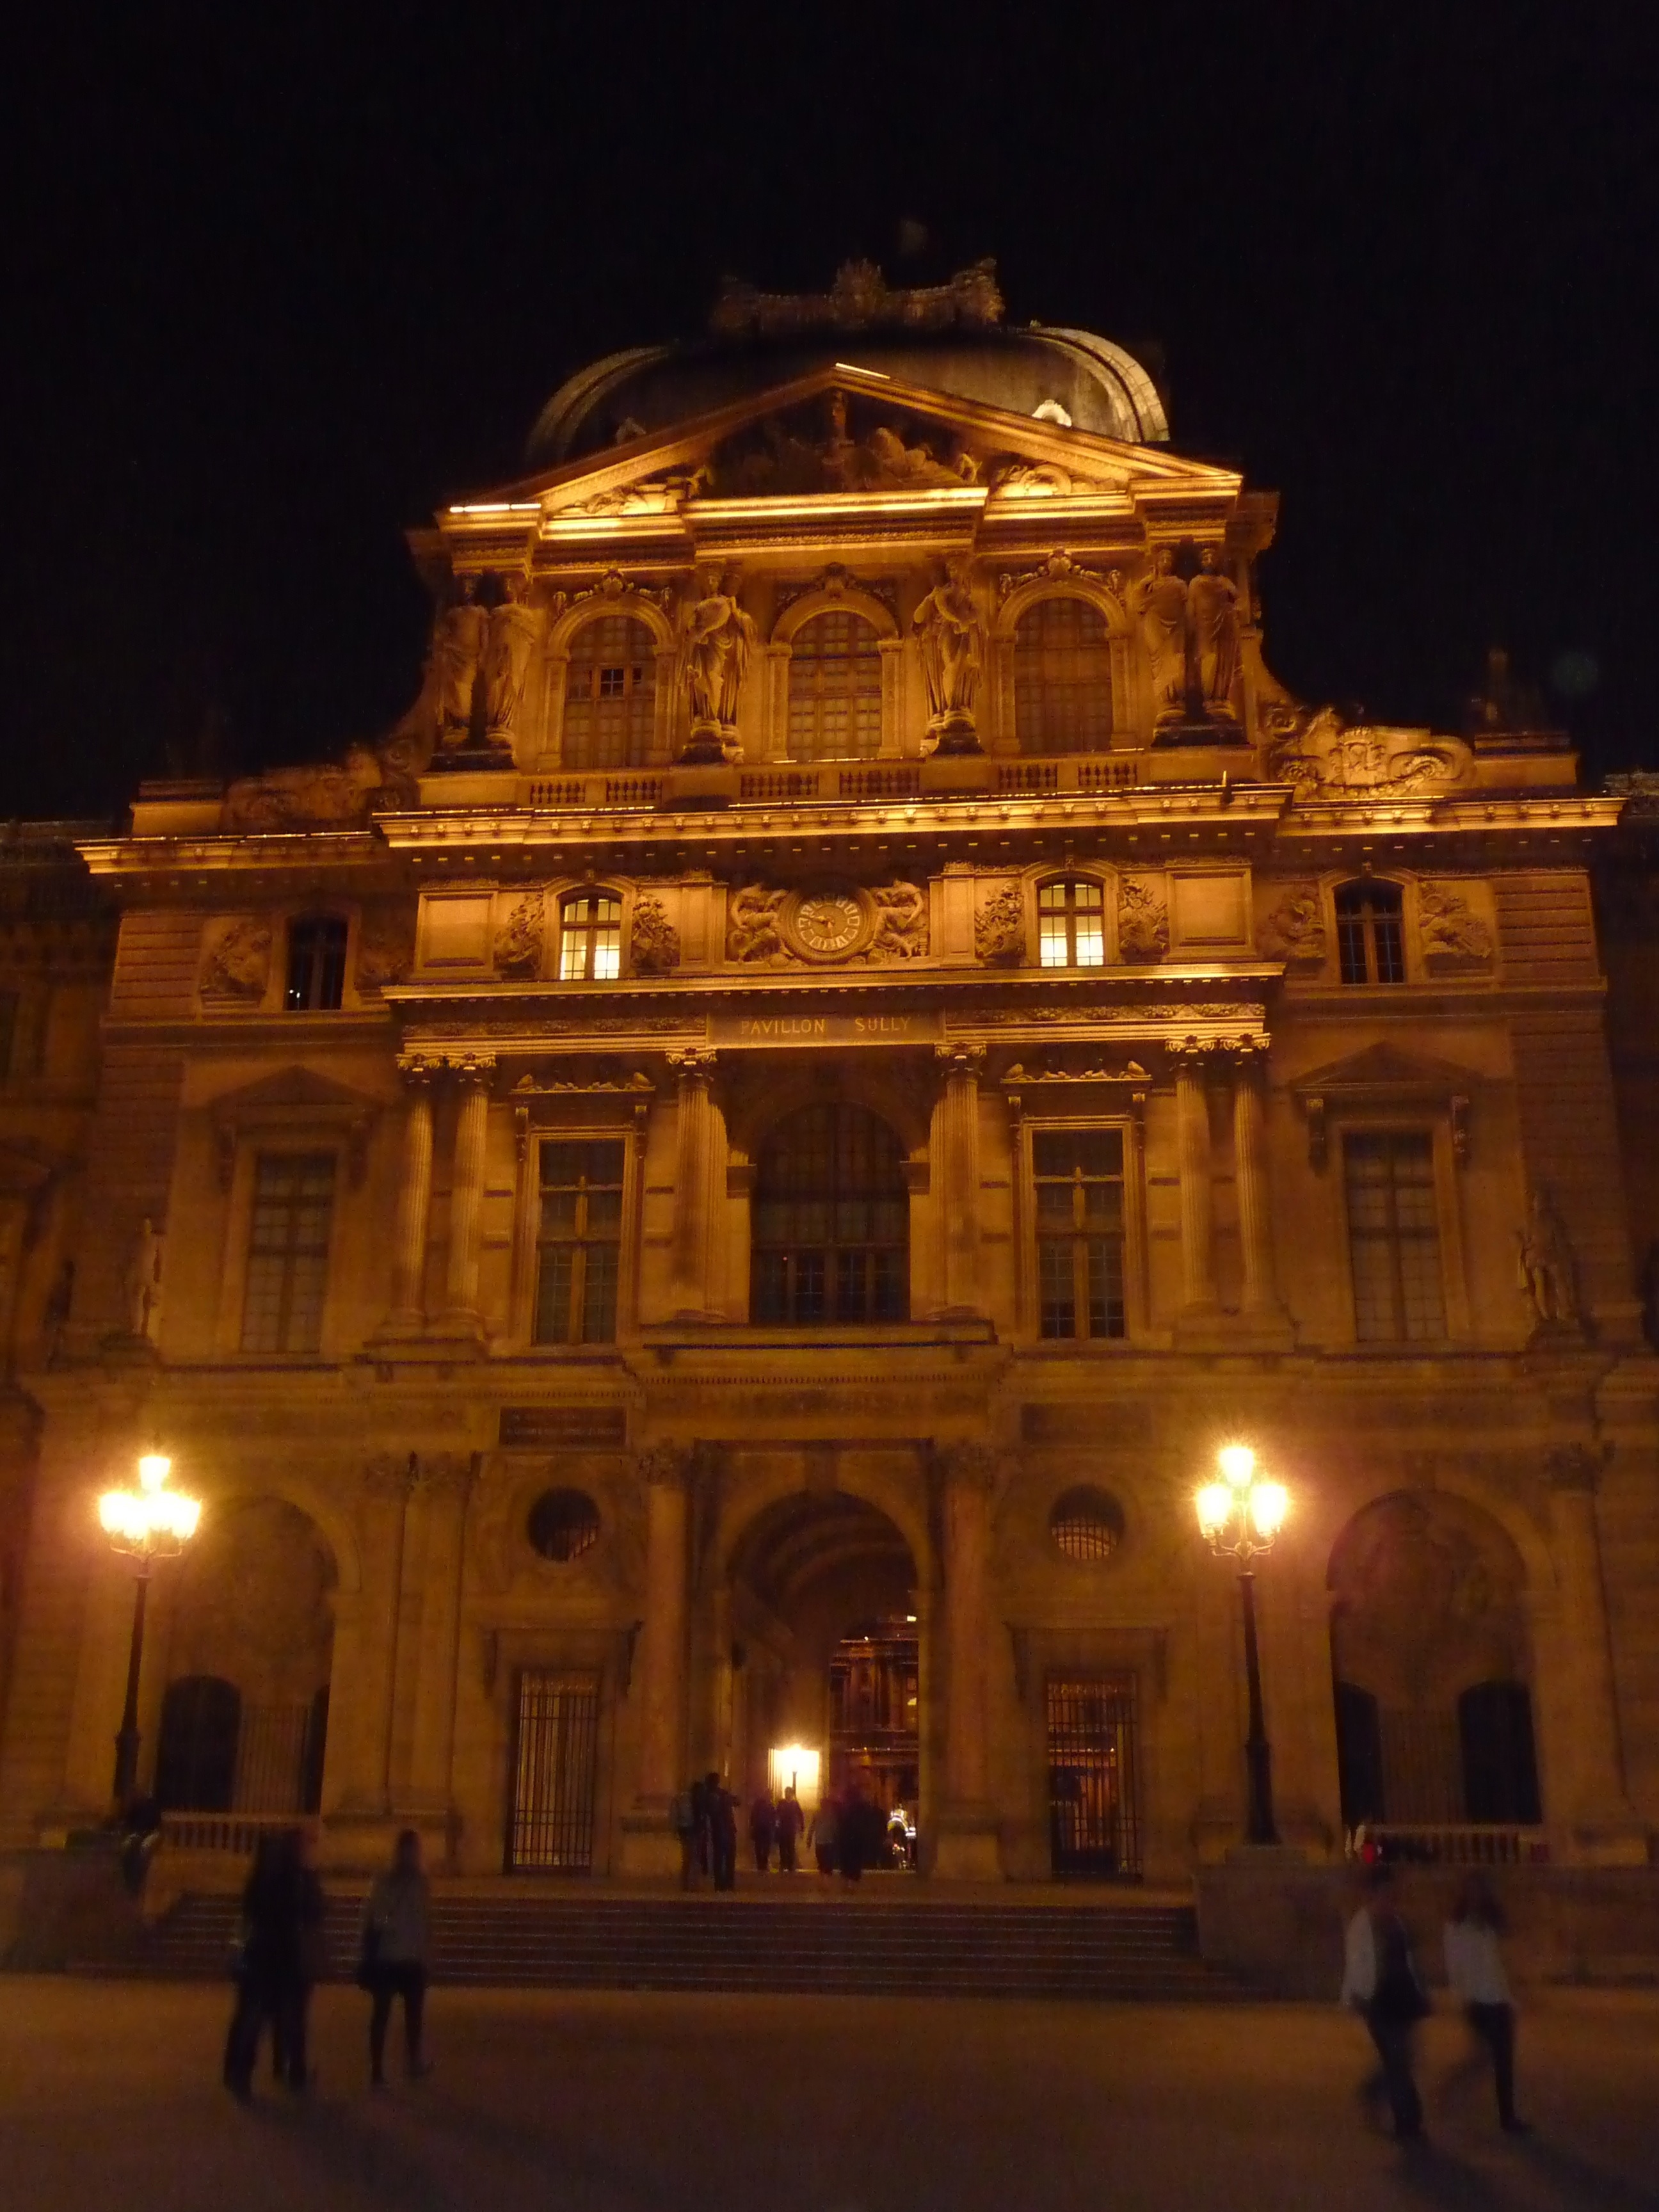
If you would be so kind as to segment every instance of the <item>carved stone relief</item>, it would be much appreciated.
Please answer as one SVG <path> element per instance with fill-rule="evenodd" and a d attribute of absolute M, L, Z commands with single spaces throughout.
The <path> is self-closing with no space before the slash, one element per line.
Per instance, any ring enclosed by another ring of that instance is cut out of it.
<path fill-rule="evenodd" d="M 914 884 L 898 879 L 880 887 L 831 885 L 815 890 L 781 890 L 758 884 L 743 886 L 733 894 L 728 909 L 726 958 L 747 965 L 864 963 L 876 965 L 925 957 L 929 945 L 926 892 Z"/>
<path fill-rule="evenodd" d="M 1269 704 L 1261 709 L 1269 778 L 1290 784 L 1300 801 L 1346 795 L 1389 799 L 1452 785 L 1460 780 L 1471 757 L 1468 747 L 1457 739 L 1425 739 L 1425 733 L 1410 730 L 1346 726 L 1334 708 Z"/>
<path fill-rule="evenodd" d="M 494 945 L 494 965 L 501 975 L 523 979 L 536 977 L 541 973 L 544 934 L 544 901 L 538 893 L 518 899 L 496 932 Z"/>
<path fill-rule="evenodd" d="M 1042 581 L 1059 583 L 1073 580 L 1085 580 L 1103 589 L 1122 606 L 1124 580 L 1123 571 L 1115 568 L 1103 573 L 1075 562 L 1064 549 L 1056 549 L 1039 568 L 1017 572 L 1003 572 L 997 580 L 997 595 L 1000 603 L 1026 583 Z"/>
<path fill-rule="evenodd" d="M 679 963 L 680 943 L 678 931 L 671 924 L 662 902 L 652 895 L 640 895 L 635 902 L 630 943 L 630 957 L 633 971 L 638 975 L 657 975 L 669 972 Z"/>
<path fill-rule="evenodd" d="M 1474 910 L 1464 893 L 1455 883 L 1425 879 L 1419 884 L 1418 906 L 1425 969 L 1431 975 L 1481 971 L 1491 967 L 1493 952 L 1493 936 L 1490 925 Z"/>
<path fill-rule="evenodd" d="M 399 906 L 368 908 L 363 915 L 358 936 L 356 976 L 360 990 L 376 991 L 405 980 L 412 969 L 415 941 L 415 914 L 410 909 Z"/>
<path fill-rule="evenodd" d="M 1169 951 L 1170 930 L 1167 903 L 1160 886 L 1128 876 L 1119 878 L 1117 915 L 1119 957 L 1131 962 L 1148 962 L 1162 958 Z"/>
<path fill-rule="evenodd" d="M 1273 886 L 1274 902 L 1263 916 L 1258 927 L 1258 947 L 1267 957 L 1282 959 L 1289 967 L 1307 969 L 1322 968 L 1327 956 L 1327 931 L 1322 897 L 1318 882 L 1310 879 Z"/>
<path fill-rule="evenodd" d="M 1025 955 L 1025 923 L 1024 895 L 1020 884 L 1010 883 L 995 890 L 977 912 L 975 927 L 975 947 L 977 958 L 985 964 L 1011 966 L 1021 963 Z"/>
<path fill-rule="evenodd" d="M 244 1004 L 258 1003 L 264 996 L 269 979 L 275 934 L 270 921 L 254 915 L 224 918 L 210 924 L 204 939 L 198 986 L 203 1000 L 232 1000 Z"/>

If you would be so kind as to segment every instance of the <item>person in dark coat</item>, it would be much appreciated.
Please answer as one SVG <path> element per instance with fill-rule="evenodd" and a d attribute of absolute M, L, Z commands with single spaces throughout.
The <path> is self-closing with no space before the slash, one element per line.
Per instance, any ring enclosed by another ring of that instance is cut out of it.
<path fill-rule="evenodd" d="M 223 2059 L 223 2081 L 233 2094 L 244 2100 L 249 2098 L 260 2037 L 267 2023 L 271 2026 L 278 2075 L 295 2088 L 305 2086 L 303 2035 L 296 2077 L 287 2032 L 301 1975 L 301 1867 L 296 1832 L 284 1830 L 261 1835 L 242 1899 L 243 1936 L 236 1972 L 237 2000 L 228 2033 Z"/>
<path fill-rule="evenodd" d="M 1416 2026 L 1431 2009 L 1412 1952 L 1409 1936 L 1396 1902 L 1391 1870 L 1380 1863 L 1367 1869 L 1364 1903 L 1348 1923 L 1341 2001 L 1359 2013 L 1370 2036 L 1379 2061 L 1378 2071 L 1362 2086 L 1362 2095 L 1368 2102 L 1384 2097 L 1392 2112 L 1395 2136 L 1402 2141 L 1419 2138 L 1424 2129 L 1421 2100 L 1414 2078 L 1413 2047 Z"/>
<path fill-rule="evenodd" d="M 826 1878 L 833 1876 L 836 1869 L 842 1810 L 842 1801 L 832 1792 L 823 1798 L 816 1810 L 808 1840 L 814 1851 L 818 1873 Z"/>
<path fill-rule="evenodd" d="M 325 1898 L 313 1862 L 313 1841 L 309 1830 L 293 1831 L 291 1856 L 294 1905 L 298 1933 L 290 1973 L 284 1978 L 272 2024 L 273 2059 L 276 2077 L 295 2089 L 306 2087 L 311 2077 L 307 2063 L 308 2011 L 313 1989 L 325 1972 Z"/>
<path fill-rule="evenodd" d="M 385 2045 L 394 1996 L 401 1998 L 404 2010 L 405 2070 L 411 2081 L 420 2079 L 431 2070 L 422 2051 L 424 2007 L 431 1959 L 430 1887 L 422 1867 L 419 1834 L 407 1828 L 398 1836 L 392 1865 L 377 1877 L 366 1904 L 362 1922 L 366 1975 L 359 1975 L 373 1999 L 369 2025 L 371 2087 L 383 2088 Z"/>
<path fill-rule="evenodd" d="M 797 1869 L 798 1844 L 805 1826 L 805 1817 L 793 1784 L 787 1787 L 776 1808 L 775 1829 L 780 1872 L 793 1875 Z"/>
<path fill-rule="evenodd" d="M 750 1833 L 757 1872 L 763 1874 L 768 1871 L 777 1822 L 777 1811 L 769 1791 L 764 1789 L 751 1802 L 749 1817 Z"/>
<path fill-rule="evenodd" d="M 706 1775 L 704 1788 L 714 1889 L 729 1891 L 735 1888 L 738 1841 L 737 1800 L 723 1785 L 718 1773 L 712 1771 Z"/>

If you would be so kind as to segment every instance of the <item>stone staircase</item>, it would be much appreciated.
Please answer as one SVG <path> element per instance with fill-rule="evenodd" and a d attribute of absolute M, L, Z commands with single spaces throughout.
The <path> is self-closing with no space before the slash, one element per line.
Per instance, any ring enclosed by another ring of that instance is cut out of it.
<path fill-rule="evenodd" d="M 651 1895 L 536 1890 L 507 1883 L 485 1893 L 434 1893 L 434 1977 L 452 1985 L 1110 1999 L 1206 2002 L 1248 1993 L 1198 1959 L 1194 1909 L 1182 1904 L 910 1901 L 900 1896 Z M 209 1978 L 225 1975 L 238 1923 L 235 1900 L 228 1894 L 188 1893 L 122 1958 L 78 1960 L 76 1970 Z M 349 1980 L 356 1961 L 361 1893 L 331 1895 L 326 1932 L 333 1978 Z"/>

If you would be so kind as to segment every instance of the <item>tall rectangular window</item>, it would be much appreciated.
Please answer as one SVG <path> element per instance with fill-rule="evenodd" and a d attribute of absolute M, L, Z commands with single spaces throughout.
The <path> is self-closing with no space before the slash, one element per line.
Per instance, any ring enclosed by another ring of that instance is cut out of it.
<path fill-rule="evenodd" d="M 1428 1132 L 1347 1133 L 1342 1143 L 1357 1338 L 1362 1341 L 1432 1341 L 1444 1338 L 1446 1328 L 1432 1140 Z"/>
<path fill-rule="evenodd" d="M 1101 884 L 1085 879 L 1069 879 L 1042 884 L 1038 895 L 1040 964 L 1045 967 L 1101 966 L 1104 962 L 1103 901 Z"/>
<path fill-rule="evenodd" d="M 265 1353 L 314 1353 L 320 1348 L 337 1164 L 332 1154 L 260 1154 L 255 1162 L 253 1203 L 247 1258 L 241 1349 Z"/>
<path fill-rule="evenodd" d="M 295 920 L 289 925 L 284 1006 L 286 1011 L 338 1010 L 342 1006 L 348 932 L 346 921 L 337 917 L 321 916 Z"/>
<path fill-rule="evenodd" d="M 1045 1339 L 1121 1338 L 1127 1333 L 1124 1291 L 1124 1146 L 1122 1131 L 1115 1129 L 1035 1131 L 1033 1138 L 1040 1333 Z"/>
<path fill-rule="evenodd" d="M 623 1188 L 624 1143 L 620 1140 L 544 1141 L 540 1147 L 540 1208 L 535 1342 L 568 1345 L 615 1340 Z"/>

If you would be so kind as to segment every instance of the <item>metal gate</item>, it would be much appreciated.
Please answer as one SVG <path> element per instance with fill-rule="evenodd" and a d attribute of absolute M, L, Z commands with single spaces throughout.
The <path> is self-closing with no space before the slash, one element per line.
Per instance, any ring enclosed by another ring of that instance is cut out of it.
<path fill-rule="evenodd" d="M 1133 1675 L 1094 1678 L 1049 1678 L 1046 1687 L 1052 1861 L 1054 1873 L 1139 1876 L 1142 1871 L 1135 1768 L 1135 1684 Z"/>
<path fill-rule="evenodd" d="M 587 1872 L 592 1867 L 597 1755 L 599 1677 L 590 1674 L 526 1668 L 520 1676 L 515 1758 L 515 1784 L 507 1860 L 508 1871 Z"/>

